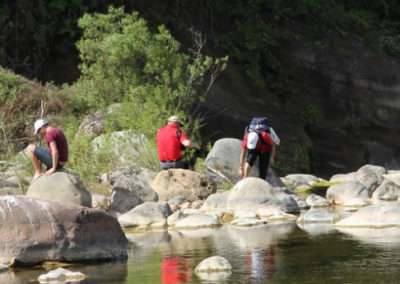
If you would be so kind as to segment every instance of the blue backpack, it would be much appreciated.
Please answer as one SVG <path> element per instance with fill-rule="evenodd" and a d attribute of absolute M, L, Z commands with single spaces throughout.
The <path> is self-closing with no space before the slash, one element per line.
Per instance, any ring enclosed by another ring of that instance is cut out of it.
<path fill-rule="evenodd" d="M 266 131 L 270 134 L 271 122 L 268 118 L 264 117 L 253 117 L 250 124 L 246 127 L 246 131 L 245 132 L 257 131 L 258 132 Z"/>

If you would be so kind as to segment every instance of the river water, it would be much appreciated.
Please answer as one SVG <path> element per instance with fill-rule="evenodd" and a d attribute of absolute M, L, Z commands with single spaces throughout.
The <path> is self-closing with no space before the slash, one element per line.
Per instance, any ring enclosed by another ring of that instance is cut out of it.
<path fill-rule="evenodd" d="M 294 223 L 284 223 L 282 224 L 268 224 L 254 228 L 240 228 L 229 225 L 216 229 L 205 229 L 189 231 L 166 231 L 142 233 L 127 233 L 127 237 L 130 241 L 127 260 L 117 262 L 98 264 L 75 265 L 67 268 L 72 271 L 80 271 L 86 275 L 86 279 L 78 283 L 115 284 L 136 283 L 307 283 L 400 283 L 400 228 L 367 229 L 336 229 L 330 225 L 309 225 L 300 227 Z M 204 259 L 215 255 L 224 256 L 231 264 L 234 271 L 224 280 L 209 279 L 201 280 L 194 272 L 194 267 Z M 0 273 L 0 283 L 37 283 L 38 276 L 47 272 L 42 268 L 22 269 Z"/>

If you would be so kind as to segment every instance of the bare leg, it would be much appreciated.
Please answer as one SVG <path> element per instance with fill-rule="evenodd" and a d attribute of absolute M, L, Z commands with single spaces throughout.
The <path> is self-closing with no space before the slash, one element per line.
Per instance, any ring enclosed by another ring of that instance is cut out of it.
<path fill-rule="evenodd" d="M 33 165 L 35 169 L 35 174 L 33 178 L 33 182 L 35 180 L 42 175 L 43 175 L 42 166 L 42 164 L 40 160 L 34 155 L 34 151 L 36 147 L 36 145 L 30 144 L 27 148 L 27 152 L 28 156 L 32 162 Z"/>
<path fill-rule="evenodd" d="M 243 176 L 246 177 L 248 177 L 252 168 L 246 161 L 245 165 L 244 172 Z"/>

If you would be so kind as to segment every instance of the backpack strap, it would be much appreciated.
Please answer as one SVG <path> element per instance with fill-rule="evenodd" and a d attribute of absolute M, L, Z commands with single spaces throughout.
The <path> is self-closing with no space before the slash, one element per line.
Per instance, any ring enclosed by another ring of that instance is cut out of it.
<path fill-rule="evenodd" d="M 262 144 L 267 145 L 267 144 L 264 139 L 262 135 L 262 132 L 258 131 L 256 131 L 257 134 Z"/>

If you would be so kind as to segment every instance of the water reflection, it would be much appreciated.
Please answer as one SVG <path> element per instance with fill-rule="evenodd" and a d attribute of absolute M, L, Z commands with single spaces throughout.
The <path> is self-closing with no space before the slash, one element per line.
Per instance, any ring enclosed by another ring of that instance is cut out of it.
<path fill-rule="evenodd" d="M 206 280 L 201 280 L 193 271 L 197 264 L 206 258 L 216 255 L 226 258 L 232 266 L 232 274 L 222 283 L 310 283 L 310 279 L 314 279 L 314 283 L 365 283 L 369 282 L 386 283 L 395 283 L 399 276 L 398 269 L 400 262 L 400 228 L 369 229 L 365 228 L 349 229 L 322 225 L 301 227 L 292 222 L 282 224 L 269 224 L 252 228 L 244 228 L 227 225 L 214 229 L 167 231 L 127 234 L 129 241 L 128 260 L 120 262 L 86 265 L 76 265 L 66 268 L 72 271 L 80 271 L 88 277 L 80 283 L 85 284 L 180 283 L 214 283 L 218 280 L 212 275 Z M 38 276 L 46 272 L 42 267 L 35 269 L 22 269 L 11 272 L 0 273 L 0 283 L 18 284 L 37 283 Z M 375 269 L 379 269 L 379 275 L 375 273 Z"/>
<path fill-rule="evenodd" d="M 349 235 L 363 243 L 375 245 L 379 246 L 383 246 L 396 248 L 400 248 L 400 228 L 396 227 L 380 228 L 348 228 L 338 227 L 338 230 L 341 232 Z"/>

